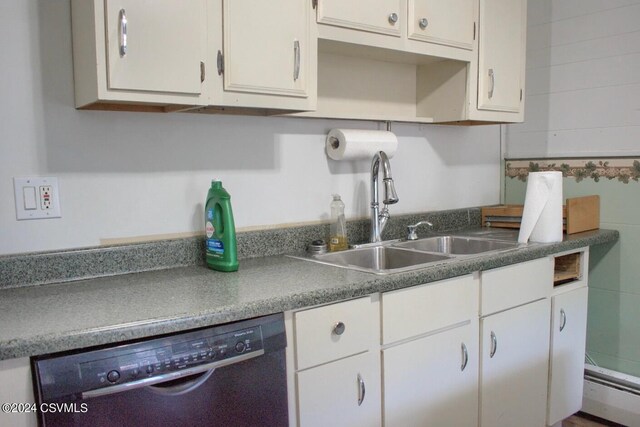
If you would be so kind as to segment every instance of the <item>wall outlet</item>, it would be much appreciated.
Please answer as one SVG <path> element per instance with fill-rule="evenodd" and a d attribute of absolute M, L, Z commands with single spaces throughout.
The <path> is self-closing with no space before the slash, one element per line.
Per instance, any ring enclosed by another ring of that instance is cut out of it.
<path fill-rule="evenodd" d="M 29 178 L 14 178 L 14 190 L 16 206 L 16 216 L 17 220 L 39 219 L 50 218 L 61 218 L 59 199 L 58 181 L 56 177 L 31 177 Z"/>
<path fill-rule="evenodd" d="M 40 186 L 40 201 L 41 209 L 44 210 L 50 210 L 52 206 L 51 198 L 52 192 L 52 188 L 49 184 L 45 186 Z"/>

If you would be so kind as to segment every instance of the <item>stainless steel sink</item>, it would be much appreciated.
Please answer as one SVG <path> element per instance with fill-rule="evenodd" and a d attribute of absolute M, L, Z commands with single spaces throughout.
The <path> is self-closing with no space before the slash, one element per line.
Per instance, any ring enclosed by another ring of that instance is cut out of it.
<path fill-rule="evenodd" d="M 457 236 L 438 236 L 434 237 L 410 241 L 406 241 L 394 244 L 395 247 L 411 249 L 419 251 L 433 252 L 451 255 L 469 255 L 515 248 L 519 245 L 514 242 L 509 242 L 484 239 L 479 239 Z"/>
<path fill-rule="evenodd" d="M 514 249 L 522 246 L 516 242 L 503 239 L 464 235 L 446 235 L 406 241 L 388 241 L 379 243 L 362 245 L 346 251 L 329 253 L 307 257 L 292 257 L 319 263 L 378 274 L 389 274 L 421 268 L 445 262 L 454 261 L 458 258 L 467 258 L 493 252 L 499 252 Z"/>
<path fill-rule="evenodd" d="M 451 257 L 445 255 L 420 252 L 378 245 L 376 246 L 354 249 L 346 251 L 330 253 L 315 256 L 310 260 L 337 266 L 381 274 L 393 273 L 423 267 L 428 264 L 440 262 L 450 259 Z"/>

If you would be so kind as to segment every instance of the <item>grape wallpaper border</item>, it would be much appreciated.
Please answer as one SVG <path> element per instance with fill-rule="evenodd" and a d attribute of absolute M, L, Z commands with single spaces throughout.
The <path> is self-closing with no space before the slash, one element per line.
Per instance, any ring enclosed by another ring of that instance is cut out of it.
<path fill-rule="evenodd" d="M 564 177 L 573 177 L 577 183 L 587 179 L 598 183 L 601 179 L 615 180 L 628 185 L 631 181 L 640 182 L 640 157 L 625 157 L 623 158 L 574 158 L 511 160 L 506 159 L 505 175 L 512 179 L 516 178 L 521 181 L 526 181 L 529 172 L 548 171 L 561 171 Z"/>

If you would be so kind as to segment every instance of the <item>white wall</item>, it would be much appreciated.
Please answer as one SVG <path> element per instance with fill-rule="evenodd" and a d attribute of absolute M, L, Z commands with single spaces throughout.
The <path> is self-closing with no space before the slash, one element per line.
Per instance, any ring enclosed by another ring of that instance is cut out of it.
<path fill-rule="evenodd" d="M 327 217 L 331 193 L 342 193 L 349 217 L 367 216 L 369 162 L 333 163 L 324 154 L 324 136 L 332 127 L 381 128 L 381 123 L 229 116 L 76 111 L 73 107 L 73 91 L 69 0 L 3 0 L 0 4 L 0 38 L 3 42 L 0 94 L 0 254 L 97 245 L 103 239 L 201 231 L 203 203 L 211 177 L 220 178 L 231 194 L 237 226 L 242 227 L 320 220 Z M 400 202 L 391 208 L 391 214 L 446 209 L 497 203 L 499 198 L 500 166 L 499 128 L 495 126 L 464 127 L 393 124 L 401 145 L 391 163 Z M 12 180 L 13 176 L 58 176 L 60 185 L 61 219 L 16 221 Z"/>
<path fill-rule="evenodd" d="M 640 0 L 529 0 L 526 93 L 526 121 L 523 125 L 507 125 L 507 158 L 619 155 L 640 155 Z"/>

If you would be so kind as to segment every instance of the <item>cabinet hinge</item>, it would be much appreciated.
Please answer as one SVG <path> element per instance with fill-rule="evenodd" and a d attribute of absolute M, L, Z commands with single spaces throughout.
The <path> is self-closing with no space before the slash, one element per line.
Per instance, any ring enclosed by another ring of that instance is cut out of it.
<path fill-rule="evenodd" d="M 201 60 L 200 65 L 200 79 L 202 84 L 205 80 L 205 75 L 206 73 L 204 61 L 203 63 Z"/>
<path fill-rule="evenodd" d="M 316 9 L 318 5 L 318 0 L 312 0 L 312 5 L 313 9 Z"/>
<path fill-rule="evenodd" d="M 524 90 L 520 89 L 520 101 L 522 101 L 523 97 L 523 91 Z"/>
<path fill-rule="evenodd" d="M 473 40 L 476 40 L 476 22 L 474 22 L 473 27 Z"/>
<path fill-rule="evenodd" d="M 224 72 L 224 58 L 222 53 L 219 49 L 217 56 L 217 61 L 218 75 L 222 75 Z"/>

